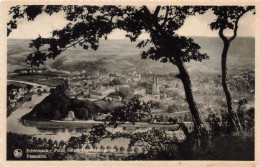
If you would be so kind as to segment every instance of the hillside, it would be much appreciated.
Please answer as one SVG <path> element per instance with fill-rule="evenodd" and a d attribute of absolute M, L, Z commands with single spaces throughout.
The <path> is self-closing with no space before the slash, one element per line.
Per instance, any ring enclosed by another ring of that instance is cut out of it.
<path fill-rule="evenodd" d="M 96 116 L 103 111 L 100 107 L 93 103 L 88 101 L 82 101 L 77 99 L 73 99 L 68 96 L 65 94 L 55 93 L 51 93 L 50 95 L 45 98 L 45 99 L 35 106 L 31 112 L 23 116 L 22 119 L 33 120 L 76 120 L 74 119 L 83 120 L 87 120 L 92 119 Z M 71 111 L 72 111 L 74 116 L 71 116 Z"/>
<path fill-rule="evenodd" d="M 71 71 L 78 70 L 95 71 L 104 70 L 109 72 L 112 71 L 136 70 L 142 72 L 146 72 L 150 71 L 158 73 L 173 72 L 177 70 L 172 64 L 166 63 L 162 63 L 151 60 L 142 60 L 140 56 L 142 49 L 138 49 L 136 46 L 137 43 L 132 43 L 127 40 L 101 40 L 100 45 L 97 51 L 90 50 L 86 51 L 79 47 L 75 49 L 71 48 L 62 53 L 56 60 L 48 60 L 45 64 L 46 67 L 50 67 L 56 68 L 53 62 L 58 61 L 62 62 L 58 68 L 63 69 L 70 69 Z M 210 56 L 210 59 L 202 62 L 195 62 L 193 61 L 187 64 L 187 67 L 193 72 L 219 73 L 220 69 L 220 57 L 223 46 L 222 41 L 217 37 L 194 37 L 194 39 L 201 47 L 201 52 L 206 53 Z M 254 66 L 255 48 L 255 42 L 254 38 L 236 38 L 231 44 L 228 56 L 228 63 L 229 67 L 234 66 L 247 65 Z M 18 68 L 26 67 L 26 63 L 24 61 L 27 55 L 32 51 L 28 48 L 30 40 L 12 39 L 8 39 L 8 71 L 10 72 Z"/>

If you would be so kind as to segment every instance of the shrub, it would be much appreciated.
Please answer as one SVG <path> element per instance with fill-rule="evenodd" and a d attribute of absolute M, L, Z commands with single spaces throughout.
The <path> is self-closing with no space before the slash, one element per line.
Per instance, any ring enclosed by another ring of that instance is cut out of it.
<path fill-rule="evenodd" d="M 122 145 L 120 148 L 120 152 L 124 152 L 125 150 L 125 149 Z"/>

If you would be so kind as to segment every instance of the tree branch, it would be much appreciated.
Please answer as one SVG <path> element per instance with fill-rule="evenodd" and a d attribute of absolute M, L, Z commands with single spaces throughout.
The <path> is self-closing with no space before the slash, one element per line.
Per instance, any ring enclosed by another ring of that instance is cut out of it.
<path fill-rule="evenodd" d="M 161 27 L 164 27 L 166 23 L 168 20 L 169 6 L 166 7 L 166 12 L 165 16 L 164 21 L 161 25 Z"/>
<path fill-rule="evenodd" d="M 153 15 L 157 17 L 159 12 L 161 8 L 161 6 L 157 6 L 155 10 Z"/>
<path fill-rule="evenodd" d="M 146 7 L 148 6 L 143 6 L 144 13 L 145 11 L 147 14 L 151 14 L 150 10 Z"/>
<path fill-rule="evenodd" d="M 84 38 L 80 39 L 77 41 L 73 43 L 72 44 L 65 47 L 64 47 L 62 51 L 64 51 L 69 48 L 76 45 L 77 44 L 84 40 Z"/>
<path fill-rule="evenodd" d="M 230 42 L 236 38 L 237 34 L 238 25 L 238 21 L 239 19 L 235 21 L 235 25 L 234 32 L 233 36 L 228 40 Z"/>
<path fill-rule="evenodd" d="M 221 39 L 225 42 L 228 42 L 227 36 L 226 38 L 223 33 L 224 29 L 222 26 L 219 30 L 219 35 Z"/>
<path fill-rule="evenodd" d="M 237 34 L 238 24 L 239 20 L 245 13 L 249 11 L 249 9 L 245 10 L 240 16 L 239 15 L 236 21 L 235 22 L 234 34 L 233 35 L 228 41 L 230 42 L 236 38 Z"/>

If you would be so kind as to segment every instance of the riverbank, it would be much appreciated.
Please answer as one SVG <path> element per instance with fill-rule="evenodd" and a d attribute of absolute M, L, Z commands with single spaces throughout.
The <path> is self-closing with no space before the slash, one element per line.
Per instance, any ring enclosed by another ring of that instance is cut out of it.
<path fill-rule="evenodd" d="M 31 96 L 31 100 L 24 103 L 18 108 L 14 111 L 12 113 L 7 119 L 7 132 L 11 132 L 21 134 L 37 134 L 38 132 L 37 128 L 35 127 L 29 127 L 25 126 L 20 122 L 20 118 L 24 115 L 30 112 L 32 109 L 31 107 L 36 105 L 40 102 L 47 96 L 50 94 L 48 93 L 44 93 L 41 95 L 34 94 Z"/>
<path fill-rule="evenodd" d="M 46 128 L 53 129 L 62 129 L 67 128 L 71 129 L 76 128 L 89 129 L 94 125 L 102 124 L 105 122 L 99 121 L 89 120 L 85 121 L 83 120 L 67 121 L 49 120 L 43 121 L 39 121 L 23 119 L 21 121 L 23 125 L 27 126 L 31 126 L 44 129 Z M 136 130 L 148 128 L 161 128 L 167 130 L 171 130 L 175 129 L 179 127 L 179 124 L 163 123 L 148 123 L 138 122 L 134 124 L 133 124 L 129 122 L 125 122 L 121 124 L 119 124 L 117 129 L 120 128 L 123 130 L 135 131 Z M 193 124 L 190 122 L 185 122 L 184 124 L 191 129 L 193 129 Z M 111 129 L 113 128 L 112 126 Z"/>
<path fill-rule="evenodd" d="M 30 101 L 32 96 L 34 93 L 32 92 L 27 93 L 24 97 L 23 97 L 21 101 L 19 101 L 19 103 L 14 107 L 7 109 L 7 118 L 16 110 L 22 106 L 25 102 Z"/>

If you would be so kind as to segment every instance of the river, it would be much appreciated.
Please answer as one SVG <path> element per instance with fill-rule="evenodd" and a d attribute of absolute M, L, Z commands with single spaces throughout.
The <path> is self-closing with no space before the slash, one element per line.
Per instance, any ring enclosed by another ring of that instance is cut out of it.
<path fill-rule="evenodd" d="M 32 95 L 32 100 L 27 102 L 23 103 L 21 107 L 17 108 L 7 119 L 7 132 L 11 132 L 13 133 L 31 135 L 35 137 L 39 137 L 49 139 L 60 141 L 61 140 L 66 141 L 72 136 L 79 136 L 83 134 L 81 133 L 85 133 L 91 129 L 89 127 L 84 129 L 80 128 L 70 128 L 66 127 L 62 128 L 54 128 L 50 127 L 40 128 L 36 126 L 31 126 L 25 125 L 20 122 L 20 118 L 24 115 L 28 113 L 32 110 L 31 106 L 34 106 L 41 102 L 45 97 L 49 95 L 49 93 L 43 93 L 42 95 L 38 95 L 36 94 Z M 119 139 L 111 141 L 110 139 L 103 139 L 99 145 L 110 146 L 119 145 L 125 146 L 127 145 L 129 141 L 124 139 Z"/>
<path fill-rule="evenodd" d="M 35 105 L 39 104 L 45 97 L 49 95 L 49 93 L 44 93 L 41 95 L 33 94 L 31 100 L 25 102 L 10 115 L 7 119 L 7 132 L 30 135 L 37 137 L 61 141 L 61 140 L 66 141 L 72 136 L 81 136 L 82 133 L 87 134 L 93 124 L 101 123 L 102 122 L 88 121 L 72 121 L 68 122 L 64 121 L 52 121 L 44 122 L 42 121 L 38 122 L 34 121 L 27 125 L 20 122 L 20 118 L 31 111 Z M 120 126 L 116 129 L 110 128 L 110 131 L 141 131 L 149 127 L 174 127 L 174 125 L 159 125 L 144 123 L 137 123 L 133 125 L 129 123 L 122 126 Z M 110 146 L 119 145 L 117 146 L 122 146 L 126 147 L 130 140 L 122 139 L 117 139 L 112 141 L 109 139 L 103 139 L 99 145 Z M 29 83 L 24 83 L 27 84 Z"/>

